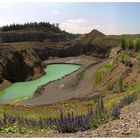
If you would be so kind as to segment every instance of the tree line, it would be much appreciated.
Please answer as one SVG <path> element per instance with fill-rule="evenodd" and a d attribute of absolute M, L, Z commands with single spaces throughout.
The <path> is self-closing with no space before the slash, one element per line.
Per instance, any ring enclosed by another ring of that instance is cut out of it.
<path fill-rule="evenodd" d="M 48 31 L 53 31 L 57 33 L 61 32 L 60 27 L 59 29 L 59 24 L 58 23 L 54 24 L 50 24 L 49 22 L 38 22 L 40 23 L 34 22 L 29 22 L 31 23 L 19 24 L 14 24 L 16 23 L 13 24 L 4 26 L 0 28 L 1 31 L 8 31 L 19 30 L 34 29 L 39 30 L 43 30 L 41 29 Z"/>

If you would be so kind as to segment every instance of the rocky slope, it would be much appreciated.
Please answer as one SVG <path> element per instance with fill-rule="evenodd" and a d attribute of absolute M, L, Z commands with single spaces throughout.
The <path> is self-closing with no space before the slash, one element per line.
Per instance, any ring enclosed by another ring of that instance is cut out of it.
<path fill-rule="evenodd" d="M 34 51 L 34 50 L 30 48 L 24 49 L 22 49 L 18 50 L 9 45 L 1 45 L 0 48 L 0 82 L 3 83 L 5 79 L 11 82 L 15 82 L 29 80 L 35 79 L 43 75 L 44 73 L 43 69 L 42 64 L 38 56 Z"/>
<path fill-rule="evenodd" d="M 139 111 L 140 105 L 140 100 L 137 100 L 139 101 L 133 103 L 128 106 L 124 107 L 121 111 L 120 119 L 112 121 L 108 123 L 101 126 L 95 130 L 93 129 L 84 132 L 70 133 L 65 133 L 63 134 L 55 132 L 51 133 L 47 135 L 44 134 L 44 136 L 49 137 L 139 137 L 140 135 L 140 109 Z"/>
<path fill-rule="evenodd" d="M 136 86 L 140 81 L 140 67 L 139 54 L 135 52 L 132 50 L 126 50 L 119 53 L 117 54 L 113 60 L 113 65 L 111 69 L 107 71 L 103 76 L 102 74 L 102 78 L 101 80 L 98 84 L 98 88 L 106 89 L 111 93 L 118 93 L 127 90 L 128 88 L 132 88 Z M 129 57 L 124 59 L 126 59 L 125 61 L 127 62 L 123 63 L 121 62 L 124 57 Z M 123 86 L 122 87 L 122 91 L 120 91 L 119 86 Z M 120 82 L 120 85 L 119 84 Z"/>
<path fill-rule="evenodd" d="M 40 57 L 40 58 L 44 60 L 49 58 L 49 56 L 65 57 L 72 56 L 77 56 L 83 54 L 94 56 L 102 58 L 108 57 L 110 53 L 110 51 L 112 47 L 116 47 L 119 43 L 119 39 L 116 39 L 110 36 L 107 36 L 100 32 L 96 30 L 94 30 L 89 33 L 85 35 L 76 36 L 72 35 L 72 39 L 66 34 L 62 33 L 58 33 L 42 31 L 30 30 L 25 31 L 19 30 L 20 31 L 15 31 L 1 32 L 0 35 L 1 41 L 5 43 L 9 43 L 14 46 L 15 45 L 19 47 L 22 43 L 26 45 L 27 43 L 37 52 Z"/>
<path fill-rule="evenodd" d="M 81 39 L 77 42 L 76 46 L 80 49 L 81 53 L 88 55 L 95 56 L 95 57 L 104 58 L 109 56 L 110 54 L 111 48 L 116 47 L 118 45 L 119 45 L 120 40 L 118 39 L 116 39 L 110 36 L 105 35 L 102 33 L 96 30 L 92 30 L 91 32 L 86 35 Z"/>

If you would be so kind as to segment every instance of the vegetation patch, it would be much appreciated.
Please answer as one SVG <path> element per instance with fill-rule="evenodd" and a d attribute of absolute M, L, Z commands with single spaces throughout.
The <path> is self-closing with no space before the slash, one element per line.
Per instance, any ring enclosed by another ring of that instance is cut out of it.
<path fill-rule="evenodd" d="M 96 71 L 95 76 L 95 83 L 98 84 L 103 80 L 105 74 L 114 67 L 114 65 L 113 61 L 112 61 L 108 63 L 103 65 Z"/>
<path fill-rule="evenodd" d="M 134 41 L 134 47 L 135 51 L 139 52 L 140 50 L 140 38 L 136 38 Z"/>
<path fill-rule="evenodd" d="M 126 39 L 122 38 L 121 41 L 120 45 L 121 49 L 121 50 L 132 49 L 133 49 L 137 52 L 139 52 L 140 50 L 140 38 L 138 37 L 133 40 L 131 39 Z"/>
<path fill-rule="evenodd" d="M 138 94 L 139 93 L 135 92 L 131 94 L 126 96 L 120 100 L 117 104 L 114 105 L 112 110 L 111 114 L 114 119 L 119 118 L 121 111 L 121 110 L 124 106 L 128 105 L 133 102 L 137 100 L 137 96 Z"/>
<path fill-rule="evenodd" d="M 131 58 L 128 53 L 124 52 L 121 52 L 120 57 L 120 62 L 125 65 L 128 66 L 131 64 Z"/>
<path fill-rule="evenodd" d="M 123 92 L 127 89 L 127 85 L 124 83 L 123 78 L 124 77 L 120 77 L 117 82 L 116 87 L 117 85 L 117 92 L 120 92 L 118 93 Z"/>

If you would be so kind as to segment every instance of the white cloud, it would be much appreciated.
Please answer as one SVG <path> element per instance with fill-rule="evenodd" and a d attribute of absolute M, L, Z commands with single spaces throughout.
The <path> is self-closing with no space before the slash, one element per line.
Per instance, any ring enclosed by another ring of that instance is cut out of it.
<path fill-rule="evenodd" d="M 96 25 L 93 27 L 98 28 L 100 27 L 100 25 Z"/>
<path fill-rule="evenodd" d="M 71 23 L 80 24 L 88 22 L 84 19 L 70 19 L 72 20 L 67 20 L 67 22 Z"/>
<path fill-rule="evenodd" d="M 79 34 L 89 33 L 91 30 L 96 29 L 100 27 L 100 25 L 94 25 L 96 26 L 92 25 L 94 26 L 89 26 L 87 20 L 83 19 L 70 19 L 72 20 L 68 20 L 65 22 L 60 24 L 60 27 L 61 29 L 71 33 L 81 33 Z"/>
<path fill-rule="evenodd" d="M 56 16 L 61 15 L 61 12 L 57 11 L 59 10 L 54 10 L 51 14 Z"/>

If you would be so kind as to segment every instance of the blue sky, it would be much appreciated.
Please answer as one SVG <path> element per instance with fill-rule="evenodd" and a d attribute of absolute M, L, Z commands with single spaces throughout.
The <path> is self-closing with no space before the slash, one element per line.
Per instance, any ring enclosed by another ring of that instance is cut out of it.
<path fill-rule="evenodd" d="M 0 26 L 12 23 L 20 23 L 38 21 L 36 22 L 43 21 L 48 21 L 51 23 L 59 23 L 61 29 L 74 33 L 85 33 L 89 32 L 93 29 L 96 29 L 101 31 L 106 34 L 119 34 L 136 33 L 140 33 L 140 3 L 38 3 L 27 3 L 23 2 L 17 3 L 13 3 L 7 2 L 9 3 L 0 3 Z"/>

